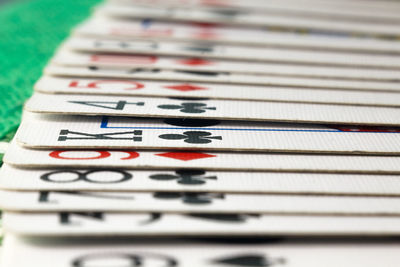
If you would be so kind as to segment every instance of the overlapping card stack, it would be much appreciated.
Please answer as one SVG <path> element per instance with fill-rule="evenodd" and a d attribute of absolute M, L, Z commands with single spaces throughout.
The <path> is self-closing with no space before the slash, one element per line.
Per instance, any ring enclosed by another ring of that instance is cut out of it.
<path fill-rule="evenodd" d="M 4 159 L 1 175 L 0 205 L 4 210 L 4 225 L 6 232 L 3 260 L 3 267 L 38 266 L 44 267 L 85 266 L 238 266 L 355 267 L 398 266 L 400 251 L 398 239 L 389 238 L 400 234 L 400 44 L 400 2 L 366 0 L 268 0 L 171 0 L 155 1 L 111 0 L 97 7 L 93 16 L 74 30 L 71 37 L 63 43 L 35 86 L 35 93 L 26 105 L 22 124 Z"/>

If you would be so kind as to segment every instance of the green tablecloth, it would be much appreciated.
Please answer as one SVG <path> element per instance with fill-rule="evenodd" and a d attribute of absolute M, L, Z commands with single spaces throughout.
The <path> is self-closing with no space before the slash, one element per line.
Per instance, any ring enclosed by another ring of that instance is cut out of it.
<path fill-rule="evenodd" d="M 16 1 L 0 6 L 0 105 L 0 140 L 2 140 L 16 129 L 19 124 L 22 108 L 25 101 L 32 93 L 32 89 L 33 85 L 41 75 L 42 70 L 58 45 L 69 35 L 70 29 L 80 22 L 88 16 L 91 8 L 101 0 L 26 0 L 22 1 Z"/>

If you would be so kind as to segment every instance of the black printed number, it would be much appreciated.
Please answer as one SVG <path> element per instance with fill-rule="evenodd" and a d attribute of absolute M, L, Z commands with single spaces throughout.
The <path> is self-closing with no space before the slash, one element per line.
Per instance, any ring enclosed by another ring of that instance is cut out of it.
<path fill-rule="evenodd" d="M 109 169 L 103 169 L 101 170 L 90 170 L 86 171 L 68 170 L 60 170 L 46 173 L 40 176 L 40 179 L 47 182 L 58 183 L 71 183 L 75 182 L 82 181 L 90 183 L 105 184 L 121 183 L 132 179 L 133 175 L 127 172 L 122 170 Z"/>
<path fill-rule="evenodd" d="M 124 109 L 126 105 L 133 105 L 140 106 L 144 106 L 145 103 L 143 102 L 129 102 L 121 100 L 116 102 L 108 101 L 67 101 L 70 103 L 78 104 L 96 107 L 101 108 L 116 110 L 122 110 Z"/>

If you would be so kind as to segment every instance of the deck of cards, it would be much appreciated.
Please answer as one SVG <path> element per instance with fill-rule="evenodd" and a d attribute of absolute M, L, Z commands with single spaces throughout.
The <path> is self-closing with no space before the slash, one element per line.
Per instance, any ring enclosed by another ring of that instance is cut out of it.
<path fill-rule="evenodd" d="M 95 7 L 92 16 L 76 27 L 55 53 L 35 86 L 33 95 L 26 103 L 22 123 L 6 153 L 0 173 L 0 198 L 5 236 L 1 267 L 152 267 L 378 267 L 397 267 L 400 259 L 400 208 L 400 2 L 370 0 L 109 0 Z"/>

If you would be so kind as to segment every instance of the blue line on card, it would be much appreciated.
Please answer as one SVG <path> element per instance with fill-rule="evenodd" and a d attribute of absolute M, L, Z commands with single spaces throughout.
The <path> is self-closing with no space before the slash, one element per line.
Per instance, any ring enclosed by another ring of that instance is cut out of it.
<path fill-rule="evenodd" d="M 143 29 L 144 27 L 145 29 L 150 27 L 152 23 L 152 19 L 148 18 L 144 19 L 143 19 L 141 23 Z"/>
<path fill-rule="evenodd" d="M 290 129 L 265 129 L 243 128 L 216 128 L 194 127 L 136 127 L 128 126 L 124 127 L 120 126 L 118 127 L 112 126 L 108 126 L 109 118 L 110 117 L 104 116 L 102 119 L 100 128 L 115 129 L 168 129 L 172 130 L 176 129 L 195 130 L 215 130 L 236 131 L 271 131 L 276 132 L 280 131 L 285 132 L 340 132 L 340 130 L 334 130 L 336 129 L 330 130 L 314 130 L 310 129 L 306 130 Z"/>
<path fill-rule="evenodd" d="M 246 128 L 217 128 L 195 127 L 144 127 L 122 126 L 108 126 L 109 121 L 109 117 L 103 115 L 101 122 L 100 128 L 113 129 L 151 129 L 158 130 L 156 129 L 174 130 L 178 129 L 189 130 L 212 130 L 235 131 L 250 131 L 257 132 L 255 131 L 276 132 L 333 132 L 356 133 L 395 133 L 400 134 L 400 132 L 376 131 L 345 131 L 338 129 L 321 130 L 307 129 L 268 129 Z"/>
<path fill-rule="evenodd" d="M 108 118 L 107 116 L 103 116 L 101 121 L 101 125 L 100 128 L 108 128 Z"/>

